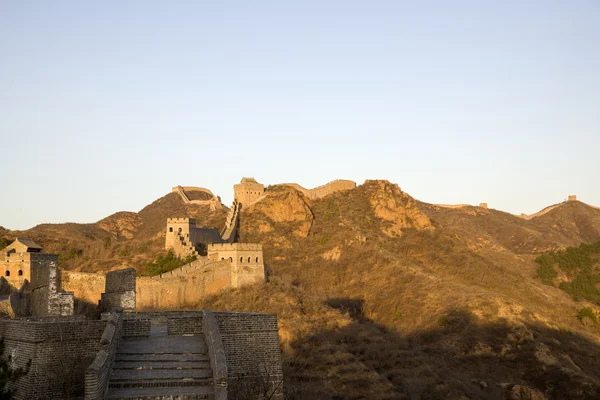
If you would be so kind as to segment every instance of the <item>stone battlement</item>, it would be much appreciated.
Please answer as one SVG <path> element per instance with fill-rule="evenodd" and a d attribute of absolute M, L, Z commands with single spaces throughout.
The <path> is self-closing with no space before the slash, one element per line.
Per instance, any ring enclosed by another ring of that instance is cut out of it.
<path fill-rule="evenodd" d="M 185 217 L 187 218 L 167 218 L 167 223 L 191 223 L 195 224 L 196 223 L 195 219 Z"/>
<path fill-rule="evenodd" d="M 208 245 L 208 250 L 221 251 L 262 251 L 262 244 L 252 243 L 220 243 L 216 244 L 212 244 Z"/>

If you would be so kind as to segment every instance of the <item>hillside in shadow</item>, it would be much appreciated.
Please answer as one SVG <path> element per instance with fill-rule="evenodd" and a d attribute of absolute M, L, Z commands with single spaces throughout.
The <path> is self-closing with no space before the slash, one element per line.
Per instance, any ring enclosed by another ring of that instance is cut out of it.
<path fill-rule="evenodd" d="M 549 329 L 538 325 L 514 325 L 501 319 L 491 323 L 482 323 L 468 310 L 449 310 L 445 316 L 440 318 L 436 327 L 406 335 L 364 318 L 355 319 L 347 325 L 338 329 L 320 330 L 310 335 L 292 341 L 286 360 L 286 389 L 290 399 L 505 399 L 516 394 L 525 400 L 541 394 L 550 399 L 596 399 L 600 397 L 600 345 L 574 332 Z"/>

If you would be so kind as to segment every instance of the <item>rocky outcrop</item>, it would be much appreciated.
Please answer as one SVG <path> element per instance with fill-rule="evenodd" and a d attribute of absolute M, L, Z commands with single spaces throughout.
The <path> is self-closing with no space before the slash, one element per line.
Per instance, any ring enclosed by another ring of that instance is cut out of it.
<path fill-rule="evenodd" d="M 514 385 L 511 389 L 509 395 L 509 400 L 546 400 L 546 397 L 540 392 L 534 389 L 525 386 L 519 385 Z"/>
<path fill-rule="evenodd" d="M 279 186 L 270 190 L 268 196 L 262 201 L 254 204 L 250 209 L 253 213 L 260 212 L 267 218 L 260 221 L 259 226 L 260 231 L 265 232 L 272 231 L 271 223 L 295 223 L 293 232 L 296 236 L 303 237 L 307 237 L 309 233 L 314 219 L 309 200 L 301 193 L 291 187 L 285 186 Z"/>
<path fill-rule="evenodd" d="M 387 236 L 401 236 L 404 230 L 409 229 L 426 230 L 434 228 L 429 218 L 418 208 L 415 199 L 404 192 L 395 184 L 393 184 L 386 180 L 365 181 L 365 190 L 367 191 L 370 203 L 376 217 L 380 218 L 384 223 L 382 230 Z"/>

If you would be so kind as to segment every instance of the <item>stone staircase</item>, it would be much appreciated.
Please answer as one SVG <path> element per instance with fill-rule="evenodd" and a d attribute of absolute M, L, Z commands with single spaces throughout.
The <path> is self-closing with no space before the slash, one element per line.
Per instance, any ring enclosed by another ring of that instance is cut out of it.
<path fill-rule="evenodd" d="M 214 399 L 212 372 L 207 347 L 202 334 L 177 336 L 167 335 L 166 326 L 152 328 L 152 335 L 148 338 L 135 338 L 123 339 L 119 344 L 112 372 L 110 376 L 108 393 L 105 399 L 134 400 L 183 400 Z"/>
<path fill-rule="evenodd" d="M 228 214 L 225 225 L 221 233 L 222 240 L 226 243 L 234 243 L 236 235 L 239 224 L 239 216 L 241 204 L 235 200 Z"/>
<path fill-rule="evenodd" d="M 180 246 L 184 249 L 187 254 L 199 256 L 199 252 L 197 250 L 192 244 L 188 242 L 186 238 L 184 238 L 181 234 L 177 234 L 180 244 Z"/>

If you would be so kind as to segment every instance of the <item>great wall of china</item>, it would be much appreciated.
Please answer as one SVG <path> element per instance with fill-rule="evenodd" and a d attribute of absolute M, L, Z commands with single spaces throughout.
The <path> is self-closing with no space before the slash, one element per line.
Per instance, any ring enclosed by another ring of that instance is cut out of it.
<path fill-rule="evenodd" d="M 511 214 L 513 215 L 526 220 L 530 220 L 537 217 L 541 216 L 560 206 L 570 202 L 574 202 L 579 201 L 576 195 L 568 195 L 567 200 L 561 202 L 550 206 L 548 206 L 536 213 L 527 215 L 528 214 L 519 214 L 521 215 Z M 476 207 L 469 204 L 458 204 L 454 205 L 444 204 L 433 204 L 433 206 L 438 207 L 444 208 L 455 209 L 469 207 Z M 485 209 L 489 208 L 487 203 L 480 203 L 478 206 Z M 600 210 L 600 208 L 586 203 L 582 203 L 592 208 Z"/>
<path fill-rule="evenodd" d="M 268 196 L 268 190 L 261 184 L 252 178 L 243 178 L 240 183 L 234 186 L 235 199 L 226 219 L 225 225 L 220 232 L 216 228 L 198 227 L 195 220 L 190 218 L 168 218 L 165 237 L 165 249 L 172 249 L 177 256 L 183 258 L 189 255 L 197 256 L 196 260 L 177 269 L 152 277 L 140 276 L 136 278 L 137 311 L 194 307 L 206 296 L 227 288 L 263 282 L 265 278 L 262 245 L 250 243 L 235 243 L 242 204 L 252 205 Z M 65 291 L 74 293 L 75 297 L 92 304 L 97 304 L 105 287 L 106 281 L 105 276 L 100 274 L 64 271 L 62 275 L 62 286 Z M 281 184 L 292 187 L 311 199 L 317 199 L 339 191 L 356 188 L 356 182 L 345 180 L 336 180 L 310 190 L 294 183 Z M 207 189 L 188 186 L 175 186 L 172 191 L 179 194 L 186 204 L 212 205 L 219 198 Z M 185 193 L 194 191 L 205 193 L 209 200 L 190 200 Z"/>
<path fill-rule="evenodd" d="M 182 200 L 185 204 L 204 205 L 210 206 L 214 210 L 223 207 L 220 198 L 212 193 L 209 189 L 199 187 L 187 186 L 176 186 L 172 188 L 172 192 L 179 194 Z M 190 197 L 200 197 L 205 199 L 190 199 Z"/>
<path fill-rule="evenodd" d="M 244 204 L 244 206 L 248 207 L 261 201 L 269 196 L 269 192 L 263 185 L 259 183 L 253 178 L 243 178 L 239 184 L 234 185 L 234 194 L 237 201 Z M 281 183 L 274 186 L 289 186 L 304 194 L 309 200 L 316 200 L 337 192 L 356 188 L 356 182 L 348 180 L 338 179 L 312 189 L 307 189 L 296 183 Z"/>

